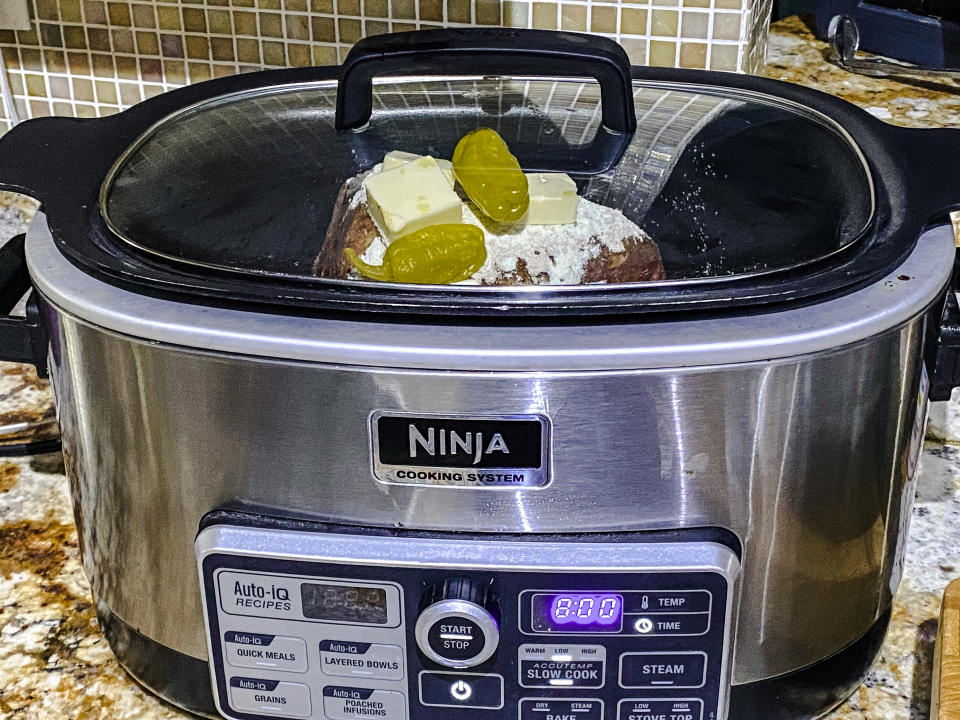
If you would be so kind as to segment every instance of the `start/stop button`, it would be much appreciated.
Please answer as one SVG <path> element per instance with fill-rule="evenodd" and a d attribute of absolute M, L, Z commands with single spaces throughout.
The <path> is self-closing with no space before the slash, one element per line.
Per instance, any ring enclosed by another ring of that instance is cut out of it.
<path fill-rule="evenodd" d="M 487 643 L 487 638 L 481 625 L 474 620 L 458 616 L 445 616 L 434 622 L 427 632 L 427 642 L 429 646 L 437 655 L 450 660 L 464 661 L 480 656 L 483 652 Z"/>
<path fill-rule="evenodd" d="M 447 584 L 442 595 L 422 610 L 416 624 L 415 635 L 421 651 L 431 660 L 443 666 L 454 668 L 467 668 L 477 666 L 492 657 L 499 643 L 499 630 L 496 618 L 492 611 L 496 608 L 492 600 L 476 602 L 476 593 L 468 599 L 459 596 L 451 590 L 460 586 Z"/>

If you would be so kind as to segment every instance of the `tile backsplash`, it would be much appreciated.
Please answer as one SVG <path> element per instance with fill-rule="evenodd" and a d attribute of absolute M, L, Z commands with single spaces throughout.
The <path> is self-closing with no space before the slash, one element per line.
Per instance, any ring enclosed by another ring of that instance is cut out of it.
<path fill-rule="evenodd" d="M 336 64 L 362 36 L 432 27 L 476 25 L 526 27 L 592 32 L 619 40 L 635 63 L 753 72 L 763 61 L 772 0 L 580 0 L 572 2 L 529 0 L 93 0 L 30 0 L 31 29 L 23 31 L 0 30 L 1 83 L 0 134 L 18 120 L 49 115 L 84 117 L 110 114 L 171 88 L 224 75 L 276 67 Z"/>

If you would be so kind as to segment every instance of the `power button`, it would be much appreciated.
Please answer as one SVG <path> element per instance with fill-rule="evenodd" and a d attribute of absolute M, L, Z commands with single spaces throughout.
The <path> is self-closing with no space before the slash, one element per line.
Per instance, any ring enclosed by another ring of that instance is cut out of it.
<path fill-rule="evenodd" d="M 473 694 L 473 688 L 469 683 L 461 679 L 451 684 L 450 689 L 450 694 L 453 700 L 460 702 L 465 702 L 471 698 Z"/>
<path fill-rule="evenodd" d="M 502 709 L 504 705 L 504 680 L 502 675 L 443 671 L 422 671 L 418 677 L 420 701 L 423 706 L 474 709 Z"/>

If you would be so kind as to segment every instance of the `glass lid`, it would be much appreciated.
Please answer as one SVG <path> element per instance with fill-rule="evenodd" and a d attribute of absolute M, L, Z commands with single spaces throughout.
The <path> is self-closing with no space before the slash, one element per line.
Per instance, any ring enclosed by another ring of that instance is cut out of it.
<path fill-rule="evenodd" d="M 873 219 L 874 197 L 869 172 L 860 151 L 837 124 L 812 110 L 772 96 L 686 83 L 634 81 L 632 91 L 638 126 L 633 135 L 613 133 L 603 126 L 600 84 L 579 79 L 467 78 L 419 77 L 375 82 L 372 120 L 358 131 L 335 130 L 336 81 L 251 90 L 210 100 L 172 115 L 149 130 L 119 159 L 101 188 L 101 212 L 114 233 L 135 247 L 168 260 L 224 271 L 327 283 L 422 283 L 490 293 L 502 288 L 722 281 L 805 266 L 840 252 L 861 238 Z"/>

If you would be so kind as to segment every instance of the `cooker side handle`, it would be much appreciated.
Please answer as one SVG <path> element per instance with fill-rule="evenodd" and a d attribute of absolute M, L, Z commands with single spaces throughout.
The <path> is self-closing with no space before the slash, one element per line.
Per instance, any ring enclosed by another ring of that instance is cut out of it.
<path fill-rule="evenodd" d="M 47 352 L 48 340 L 40 316 L 40 312 L 35 293 L 31 293 L 26 306 L 26 316 L 21 318 L 7 315 L 31 286 L 25 255 L 25 235 L 21 234 L 14 237 L 0 248 L 0 312 L 4 313 L 0 318 L 0 360 L 32 364 L 40 377 L 48 377 Z"/>
<path fill-rule="evenodd" d="M 0 189 L 23 194 L 44 202 L 48 196 L 55 194 L 64 184 L 74 182 L 92 165 L 96 164 L 96 152 L 102 149 L 103 141 L 98 143 L 96 133 L 90 132 L 98 126 L 91 127 L 97 120 L 79 120 L 74 118 L 46 117 L 27 120 L 16 125 L 0 138 Z"/>
<path fill-rule="evenodd" d="M 929 397 L 931 401 L 945 401 L 950 400 L 953 388 L 960 387 L 960 305 L 957 298 L 957 293 L 960 287 L 960 259 L 955 260 L 953 278 L 949 289 L 941 318 L 938 342 L 936 349 L 934 369 L 931 378 Z"/>
<path fill-rule="evenodd" d="M 594 77 L 600 84 L 603 126 L 614 133 L 632 134 L 636 128 L 630 61 L 622 47 L 610 39 L 577 33 L 499 28 L 452 28 L 366 37 L 353 46 L 342 65 L 337 97 L 335 126 L 338 131 L 359 130 L 368 123 L 372 113 L 372 79 L 377 76 L 415 76 L 419 75 L 470 76 L 497 74 L 528 77 Z"/>
<path fill-rule="evenodd" d="M 941 224 L 948 212 L 960 210 L 960 129 L 926 129 L 906 128 L 890 125 L 881 121 L 881 131 L 886 134 L 886 147 L 892 150 L 892 159 L 903 172 L 903 187 L 898 188 L 897 201 L 906 202 L 911 216 L 925 225 Z"/>
<path fill-rule="evenodd" d="M 903 185 L 896 188 L 895 196 L 904 204 L 907 215 L 920 231 L 924 228 L 949 222 L 948 212 L 960 210 L 960 129 L 920 129 L 904 128 L 882 123 L 881 130 L 887 134 L 887 147 L 893 150 L 893 158 L 903 173 Z M 931 351 L 933 371 L 930 377 L 929 399 L 935 401 L 949 400 L 953 389 L 960 386 L 960 305 L 956 296 L 960 289 L 960 252 L 955 258 L 952 277 L 940 321 L 939 334 Z"/>

